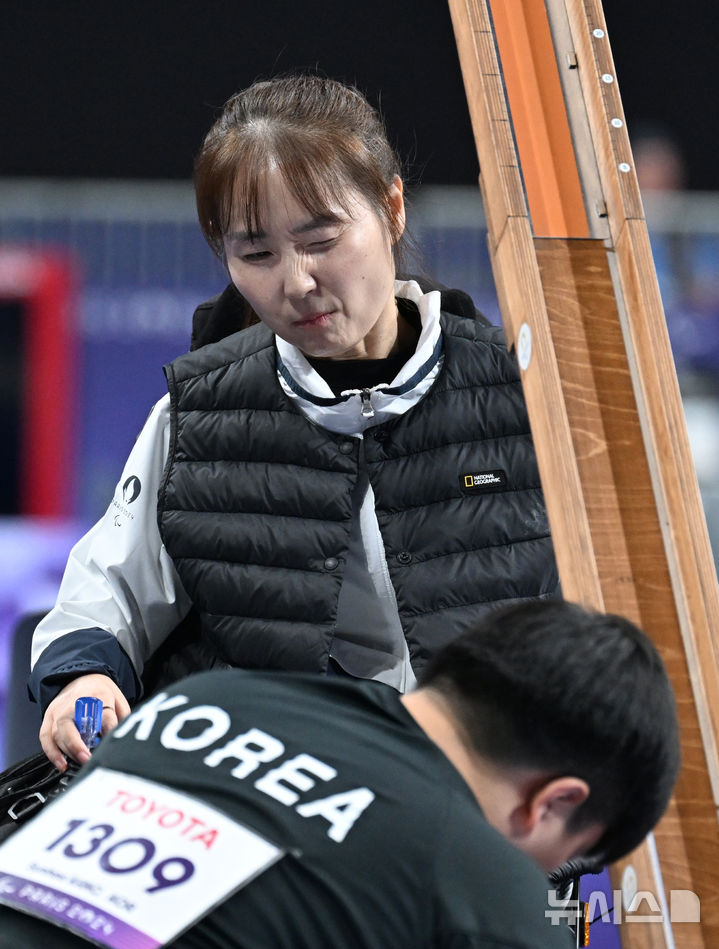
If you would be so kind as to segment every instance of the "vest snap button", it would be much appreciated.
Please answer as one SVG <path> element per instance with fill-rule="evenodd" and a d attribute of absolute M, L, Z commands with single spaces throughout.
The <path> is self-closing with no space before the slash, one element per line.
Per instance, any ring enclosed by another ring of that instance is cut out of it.
<path fill-rule="evenodd" d="M 324 566 L 326 570 L 331 571 L 337 568 L 339 562 L 337 558 L 332 557 L 328 557 L 324 562 Z"/>
<path fill-rule="evenodd" d="M 397 560 L 400 564 L 405 565 L 410 563 L 412 559 L 412 554 L 408 551 L 404 550 L 397 553 Z"/>
<path fill-rule="evenodd" d="M 339 449 L 341 453 L 348 455 L 353 452 L 353 442 L 349 440 L 346 440 L 339 443 Z"/>

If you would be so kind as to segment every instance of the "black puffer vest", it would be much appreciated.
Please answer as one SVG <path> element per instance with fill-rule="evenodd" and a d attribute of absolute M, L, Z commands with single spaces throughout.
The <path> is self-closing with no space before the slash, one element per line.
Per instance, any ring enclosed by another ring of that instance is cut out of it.
<path fill-rule="evenodd" d="M 518 371 L 504 344 L 501 330 L 443 312 L 444 364 L 431 391 L 404 415 L 365 431 L 364 440 L 326 431 L 303 416 L 277 383 L 273 334 L 260 324 L 183 356 L 165 368 L 171 396 L 173 422 L 169 456 L 158 504 L 160 534 L 199 613 L 205 646 L 222 661 L 248 668 L 326 671 L 352 519 L 351 491 L 357 479 L 360 450 L 365 454 L 388 566 L 414 669 L 418 673 L 431 655 L 494 605 L 555 593 L 558 578 Z"/>

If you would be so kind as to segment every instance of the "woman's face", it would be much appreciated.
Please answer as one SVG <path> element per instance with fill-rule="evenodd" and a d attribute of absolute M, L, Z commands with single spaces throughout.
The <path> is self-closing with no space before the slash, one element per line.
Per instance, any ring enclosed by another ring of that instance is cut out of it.
<path fill-rule="evenodd" d="M 339 207 L 328 217 L 314 217 L 291 193 L 276 167 L 268 172 L 261 218 L 261 231 L 252 241 L 244 231 L 232 230 L 223 238 L 230 278 L 261 320 L 276 334 L 310 356 L 336 359 L 383 358 L 390 354 L 397 340 L 398 318 L 394 294 L 394 266 L 390 240 L 382 221 L 357 192 L 351 203 L 351 217 Z M 403 226 L 404 214 L 401 180 L 397 177 L 389 192 L 398 220 Z"/>

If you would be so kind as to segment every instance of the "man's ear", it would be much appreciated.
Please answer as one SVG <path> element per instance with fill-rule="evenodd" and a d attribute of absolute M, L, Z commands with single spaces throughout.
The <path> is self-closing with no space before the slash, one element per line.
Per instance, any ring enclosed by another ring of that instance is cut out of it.
<path fill-rule="evenodd" d="M 576 809 L 588 798 L 590 791 L 589 785 L 582 779 L 572 776 L 562 776 L 528 788 L 521 803 L 514 810 L 510 818 L 513 832 L 520 836 L 530 834 L 542 824 L 550 824 L 558 820 L 565 826 Z"/>
<path fill-rule="evenodd" d="M 567 828 L 571 818 L 588 797 L 590 792 L 589 785 L 581 779 L 570 775 L 558 778 L 536 781 L 520 790 L 520 803 L 516 804 L 509 818 L 509 840 L 548 871 L 579 855 L 589 853 L 596 845 L 607 828 L 597 821 L 572 831 Z"/>
<path fill-rule="evenodd" d="M 389 200 L 394 216 L 395 224 L 392 235 L 392 243 L 396 243 L 400 238 L 404 232 L 406 219 L 403 192 L 403 183 L 400 177 L 395 175 L 389 189 Z"/>

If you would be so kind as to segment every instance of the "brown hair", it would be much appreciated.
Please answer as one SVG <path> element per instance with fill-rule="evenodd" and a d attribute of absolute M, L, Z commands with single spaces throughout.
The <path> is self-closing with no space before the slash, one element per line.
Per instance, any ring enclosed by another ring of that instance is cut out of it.
<path fill-rule="evenodd" d="M 231 97 L 206 137 L 195 163 L 195 189 L 199 220 L 205 238 L 218 256 L 224 258 L 223 236 L 235 224 L 252 233 L 260 231 L 260 212 L 267 169 L 272 161 L 299 202 L 313 215 L 331 214 L 333 204 L 350 215 L 352 203 L 351 191 L 358 192 L 385 225 L 395 252 L 402 232 L 389 200 L 389 188 L 395 176 L 400 174 L 400 164 L 388 141 L 382 119 L 357 89 L 331 79 L 310 75 L 296 75 L 257 82 Z"/>

